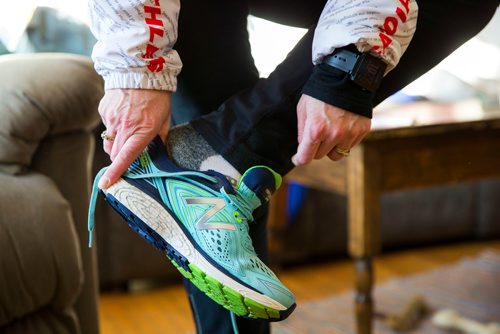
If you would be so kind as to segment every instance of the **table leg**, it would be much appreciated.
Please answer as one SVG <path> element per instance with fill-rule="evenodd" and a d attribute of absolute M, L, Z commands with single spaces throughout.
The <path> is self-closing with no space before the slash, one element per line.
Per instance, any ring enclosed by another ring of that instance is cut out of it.
<path fill-rule="evenodd" d="M 356 282 L 355 310 L 356 318 L 357 334 L 368 334 L 372 332 L 373 306 L 372 292 L 373 280 L 373 276 L 372 257 L 363 257 L 361 258 L 355 258 Z"/>
<path fill-rule="evenodd" d="M 377 151 L 361 144 L 353 150 L 347 162 L 348 225 L 349 235 L 349 252 L 355 262 L 356 273 L 356 297 L 355 302 L 357 334 L 372 334 L 374 302 L 372 298 L 372 289 L 374 278 L 372 259 L 379 250 L 380 246 L 380 165 Z"/>

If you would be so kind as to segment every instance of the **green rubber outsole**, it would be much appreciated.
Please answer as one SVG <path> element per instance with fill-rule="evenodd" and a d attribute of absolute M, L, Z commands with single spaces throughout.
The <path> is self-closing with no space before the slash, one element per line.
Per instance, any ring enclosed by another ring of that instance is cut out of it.
<path fill-rule="evenodd" d="M 199 289 L 214 301 L 228 310 L 236 314 L 236 315 L 255 319 L 265 319 L 271 321 L 277 321 L 282 320 L 282 314 L 277 310 L 265 306 L 253 300 L 244 297 L 239 293 L 228 287 L 223 285 L 212 277 L 207 275 L 195 265 L 191 263 L 187 264 L 191 272 L 190 272 L 181 267 L 173 260 L 166 256 L 183 276 L 189 280 Z"/>

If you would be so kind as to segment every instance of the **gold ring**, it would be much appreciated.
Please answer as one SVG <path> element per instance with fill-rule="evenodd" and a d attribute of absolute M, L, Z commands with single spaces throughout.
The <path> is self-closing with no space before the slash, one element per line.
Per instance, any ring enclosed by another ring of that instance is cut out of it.
<path fill-rule="evenodd" d="M 114 137 L 108 136 L 106 131 L 104 131 L 101 133 L 101 137 L 103 140 L 114 141 Z"/>
<path fill-rule="evenodd" d="M 339 147 L 336 147 L 334 148 L 335 152 L 344 157 L 345 157 L 349 156 L 350 152 L 350 149 L 343 149 Z"/>

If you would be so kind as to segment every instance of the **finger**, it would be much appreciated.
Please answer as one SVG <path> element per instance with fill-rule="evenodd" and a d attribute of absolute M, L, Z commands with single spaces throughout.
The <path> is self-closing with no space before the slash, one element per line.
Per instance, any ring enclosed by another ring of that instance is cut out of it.
<path fill-rule="evenodd" d="M 113 138 L 113 140 L 107 139 L 103 139 L 103 148 L 105 152 L 109 155 L 111 155 L 113 145 L 115 136 L 116 136 L 116 132 L 112 130 L 108 130 L 109 129 L 105 130 L 105 132 L 108 137 Z"/>
<path fill-rule="evenodd" d="M 304 127 L 304 131 L 302 140 L 299 144 L 296 154 L 292 157 L 292 161 L 296 166 L 303 165 L 310 163 L 313 159 L 321 143 L 324 139 L 324 137 L 326 126 L 324 122 L 318 120 L 311 117 L 306 118 L 306 123 Z"/>
<path fill-rule="evenodd" d="M 339 142 L 341 140 L 340 131 L 338 130 L 328 135 L 326 139 L 322 141 L 314 157 L 314 159 L 320 159 L 327 155 Z"/>
<path fill-rule="evenodd" d="M 310 163 L 313 159 L 320 144 L 320 142 L 313 142 L 308 138 L 304 137 L 302 141 L 299 145 L 297 152 L 292 158 L 292 162 L 297 166 L 304 165 Z"/>
<path fill-rule="evenodd" d="M 109 166 L 99 182 L 99 187 L 104 190 L 117 181 L 120 177 L 145 148 L 149 142 L 154 138 L 144 134 L 136 133 L 128 138 L 128 139 L 121 148 L 121 149 L 114 159 L 111 165 Z"/>
<path fill-rule="evenodd" d="M 311 162 L 317 151 L 322 141 L 313 139 L 309 133 L 309 127 L 306 125 L 304 134 L 302 140 L 299 144 L 296 154 L 292 158 L 292 162 L 297 166 L 308 164 L 310 162 Z"/>
<path fill-rule="evenodd" d="M 344 157 L 345 156 L 341 155 L 335 151 L 335 148 L 334 148 L 327 154 L 328 158 L 333 161 L 338 161 L 344 158 Z"/>
<path fill-rule="evenodd" d="M 338 148 L 345 151 L 345 150 L 349 150 L 353 147 L 352 140 L 348 140 L 350 141 L 344 141 L 340 142 L 335 146 L 331 150 L 328 154 L 327 154 L 330 159 L 334 161 L 338 161 L 346 157 L 336 151 L 336 148 Z"/>
<path fill-rule="evenodd" d="M 356 146 L 363 140 L 367 133 L 361 133 L 361 134 L 357 136 L 353 142 L 351 147 L 355 147 Z"/>
<path fill-rule="evenodd" d="M 315 155 L 314 154 L 314 159 L 320 159 L 327 155 L 336 145 L 337 144 L 333 141 L 328 141 L 330 142 L 322 142 L 317 151 Z"/>
<path fill-rule="evenodd" d="M 362 127 L 361 128 L 352 144 L 351 148 L 352 147 L 354 147 L 360 143 L 370 131 L 371 127 L 371 121 L 369 118 L 367 122 L 366 119 L 362 119 L 366 122 L 364 122 L 364 126 Z"/>
<path fill-rule="evenodd" d="M 112 162 L 120 152 L 125 143 L 130 137 L 130 135 L 128 135 L 122 130 L 123 131 L 119 131 L 114 138 L 113 143 L 112 149 L 110 155 Z"/>

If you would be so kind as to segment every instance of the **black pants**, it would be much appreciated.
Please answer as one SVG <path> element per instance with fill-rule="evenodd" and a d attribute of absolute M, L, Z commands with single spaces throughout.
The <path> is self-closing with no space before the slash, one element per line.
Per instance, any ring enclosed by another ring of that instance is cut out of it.
<path fill-rule="evenodd" d="M 293 168 L 290 158 L 297 150 L 297 130 L 296 107 L 302 88 L 312 71 L 311 50 L 315 25 L 326 0 L 216 0 L 212 1 L 196 0 L 182 0 L 176 48 L 185 64 L 179 77 L 178 92 L 174 94 L 172 103 L 173 125 L 189 121 L 202 136 L 237 169 L 241 172 L 252 166 L 260 164 L 267 165 L 284 175 Z M 482 29 L 492 17 L 499 4 L 498 0 L 417 0 L 419 7 L 417 30 L 409 47 L 397 67 L 384 78 L 375 98 L 376 105 L 426 72 Z M 267 79 L 260 79 L 252 58 L 247 30 L 247 18 L 249 14 L 280 23 L 310 29 L 283 61 Z M 198 333 L 231 333 L 229 314 L 187 283 L 187 289 L 194 314 Z M 265 221 L 265 208 L 255 216 L 259 216 L 256 223 L 252 223 L 250 231 L 256 250 L 264 260 L 267 255 Z M 269 333 L 269 327 L 265 322 L 238 319 L 238 326 L 241 333 Z"/>

